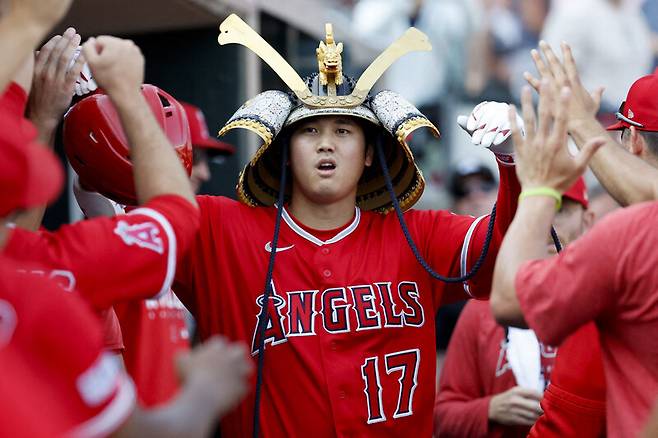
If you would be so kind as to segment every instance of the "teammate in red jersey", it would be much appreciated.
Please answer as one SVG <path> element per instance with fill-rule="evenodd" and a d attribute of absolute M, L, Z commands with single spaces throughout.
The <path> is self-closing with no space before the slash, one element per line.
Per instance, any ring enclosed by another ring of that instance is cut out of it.
<path fill-rule="evenodd" d="M 108 37 L 100 37 L 85 43 L 84 53 L 97 78 L 111 97 L 119 113 L 127 135 L 133 145 L 131 155 L 134 163 L 137 193 L 145 207 L 120 217 L 81 222 L 63 227 L 56 232 L 32 232 L 18 228 L 9 230 L 4 252 L 14 259 L 34 262 L 51 270 L 47 275 L 57 277 L 70 288 L 79 290 L 96 309 L 102 310 L 118 301 L 164 294 L 169 290 L 175 272 L 177 260 L 189 245 L 198 224 L 198 210 L 185 173 L 164 134 L 156 122 L 139 89 L 143 76 L 143 58 L 137 47 L 131 42 Z M 32 140 L 24 136 L 7 140 L 19 143 Z M 24 171 L 29 172 L 38 163 L 25 163 Z M 19 133 L 5 129 L 5 136 L 19 136 Z M 10 212 L 4 210 L 0 215 L 4 217 Z M 6 123 L 11 119 L 5 117 L 1 120 Z"/>
<path fill-rule="evenodd" d="M 48 272 L 25 261 L 18 263 L 8 258 L 4 251 L 10 229 L 6 223 L 16 211 L 48 203 L 60 192 L 63 176 L 61 167 L 52 153 L 27 139 L 18 120 L 2 112 L 4 128 L 0 138 L 0 247 L 3 251 L 0 257 L 0 361 L 3 365 L 0 381 L 3 409 L 0 434 L 4 436 L 105 436 L 114 432 L 119 436 L 205 436 L 214 418 L 231 407 L 243 392 L 242 383 L 250 367 L 240 346 L 225 346 L 221 341 L 214 341 L 181 361 L 181 375 L 186 383 L 180 398 L 165 409 L 146 414 L 134 410 L 132 386 L 129 379 L 102 353 L 99 325 L 74 292 L 61 290 L 52 280 L 29 274 Z M 56 20 L 63 11 L 60 7 L 70 2 L 41 2 L 23 1 L 9 3 L 9 12 L 0 19 L 0 42 L 14 41 L 10 51 L 0 44 L 4 62 L 0 72 L 0 83 L 12 75 L 4 69 L 26 54 L 31 34 L 48 18 Z M 106 53 L 116 52 L 117 44 L 107 40 L 99 42 Z M 35 408 L 41 412 L 37 422 L 34 416 Z M 67 281 L 71 277 L 54 275 Z"/>
<path fill-rule="evenodd" d="M 136 385 L 138 398 L 141 404 L 147 407 L 161 404 L 172 398 L 178 392 L 179 382 L 174 361 L 175 356 L 190 349 L 190 337 L 187 318 L 189 313 L 171 289 L 158 299 L 124 302 L 114 306 L 120 322 L 126 348 L 123 352 L 123 357 L 126 368 Z M 202 183 L 210 179 L 209 156 L 217 154 L 224 156 L 232 154 L 234 150 L 233 146 L 210 138 L 203 114 L 199 108 L 190 104 L 182 103 L 189 125 L 194 157 L 190 180 L 194 191 L 198 192 Z M 74 191 L 78 203 L 87 217 L 112 216 L 123 213 L 121 206 L 97 193 L 84 191 L 76 181 Z"/>
<path fill-rule="evenodd" d="M 495 322 L 487 302 L 471 301 L 466 306 L 453 333 L 442 373 L 435 406 L 435 435 L 443 437 L 525 437 L 533 424 L 542 413 L 539 402 L 546 387 L 552 388 L 555 371 L 553 365 L 561 351 L 539 343 L 533 331 L 510 327 L 506 329 Z M 556 214 L 555 227 L 562 244 L 567 245 L 585 232 L 593 223 L 593 215 L 588 211 L 587 189 L 582 178 L 563 195 L 561 211 Z M 550 240 L 549 244 L 554 249 L 554 243 Z"/>
<path fill-rule="evenodd" d="M 438 272 L 454 276 L 470 271 L 483 248 L 490 218 L 461 217 L 446 211 L 409 211 L 421 194 L 425 182 L 405 141 L 410 132 L 421 126 L 435 127 L 401 96 L 386 90 L 364 100 L 366 92 L 340 71 L 342 44 L 336 44 L 329 26 L 327 38 L 318 49 L 320 72 L 299 89 L 300 78 L 278 69 L 288 84 L 294 84 L 296 98 L 280 91 L 265 91 L 240 108 L 221 132 L 240 126 L 259 133 L 265 142 L 241 174 L 237 189 L 240 202 L 218 197 L 199 196 L 202 224 L 199 237 L 178 269 L 175 291 L 196 317 L 202 339 L 218 332 L 249 343 L 261 369 L 250 398 L 222 421 L 221 434 L 228 436 L 306 437 L 431 435 L 436 360 L 433 315 L 441 304 L 463 294 L 464 287 L 470 295 L 485 298 L 489 292 L 492 265 L 500 240 L 514 212 L 518 188 L 505 140 L 510 133 L 495 128 L 486 130 L 473 121 L 474 142 L 486 144 L 499 154 L 501 178 L 497 215 L 488 254 L 477 275 L 465 286 L 460 282 L 450 287 L 432 279 L 413 254 L 394 214 L 385 214 L 395 209 L 379 159 L 383 159 L 411 238 L 418 244 L 418 252 Z M 233 15 L 222 24 L 220 42 L 231 42 L 252 31 Z M 397 48 L 427 47 L 418 31 L 410 30 Z M 369 89 L 381 72 L 361 78 Z M 262 404 L 253 407 L 258 394 L 262 394 Z M 258 51 L 271 62 L 271 52 Z M 391 60 L 391 52 L 379 59 Z"/>
<path fill-rule="evenodd" d="M 648 416 L 658 390 L 658 377 L 654 369 L 658 352 L 649 334 L 656 325 L 658 308 L 655 304 L 656 276 L 652 267 L 655 263 L 653 223 L 655 219 L 656 203 L 644 203 L 608 216 L 592 228 L 588 234 L 555 257 L 541 260 L 545 255 L 545 248 L 538 248 L 535 239 L 547 232 L 555 205 L 551 198 L 561 191 L 582 172 L 597 148 L 603 146 L 601 158 L 608 157 L 610 149 L 619 148 L 609 136 L 595 137 L 584 143 L 577 141 L 582 151 L 573 159 L 566 150 L 566 132 L 578 137 L 571 126 L 586 125 L 596 109 L 592 100 L 576 80 L 575 65 L 568 47 L 564 46 L 565 63 L 570 66 L 567 72 L 561 66 L 540 85 L 539 129 L 524 140 L 520 135 L 514 135 L 522 163 L 517 170 L 526 190 L 516 217 L 502 246 L 492 293 L 492 306 L 496 317 L 502 323 L 525 324 L 526 319 L 541 340 L 552 343 L 559 343 L 585 323 L 593 321 L 599 330 L 607 387 L 607 435 L 612 436 L 627 436 L 639 433 Z M 621 179 L 629 167 L 649 178 L 644 182 L 658 181 L 656 170 L 622 150 L 622 160 L 607 165 L 607 173 Z M 524 90 L 524 118 L 529 121 L 534 117 L 529 89 Z M 550 116 L 556 117 L 555 127 L 549 135 Z M 634 127 L 649 126 L 637 120 L 631 120 Z M 548 58 L 557 60 L 554 53 L 545 49 Z M 630 180 L 615 189 L 627 187 L 635 176 L 629 176 Z M 565 86 L 559 98 L 555 92 Z M 573 94 L 567 87 L 573 85 Z"/>
<path fill-rule="evenodd" d="M 591 95 L 580 83 L 575 61 L 568 45 L 562 43 L 563 61 L 559 60 L 547 43 L 540 43 L 543 58 L 537 50 L 532 53 L 541 78 L 556 94 L 561 87 L 569 86 L 572 91 L 572 102 L 566 110 L 567 129 L 579 148 L 583 148 L 591 138 L 600 137 L 606 141 L 590 161 L 590 166 L 608 192 L 623 205 L 658 200 L 658 177 L 655 133 L 658 129 L 656 125 L 655 75 L 646 76 L 635 82 L 616 116 L 619 122 L 608 129 L 623 129 L 622 148 L 594 118 L 598 105 L 600 90 Z M 593 361 L 586 364 L 593 371 L 583 380 L 572 370 L 564 381 L 569 383 L 568 393 L 584 398 L 575 406 L 574 397 L 566 397 L 563 390 L 557 395 L 572 406 L 562 403 L 557 409 L 568 414 L 561 417 L 553 416 L 553 429 L 576 430 L 585 423 L 593 427 L 582 436 L 595 436 L 602 413 L 600 407 L 601 394 L 605 390 L 607 433 L 611 436 L 625 436 L 639 432 L 648 415 L 657 393 L 654 360 L 651 340 L 643 337 L 646 329 L 640 330 L 637 335 L 630 332 L 650 324 L 653 312 L 652 294 L 654 281 L 648 288 L 639 287 L 643 294 L 637 303 L 622 290 L 616 291 L 614 301 L 623 306 L 618 312 L 610 311 L 614 318 L 598 318 L 595 322 L 600 340 L 606 380 L 606 389 L 594 379 L 601 374 Z M 604 236 L 624 242 L 614 258 L 619 262 L 641 240 L 643 245 L 651 240 L 643 237 L 646 223 L 642 220 L 625 229 L 624 224 L 641 214 L 641 206 L 616 214 L 617 218 L 607 216 L 599 227 L 616 227 L 616 230 L 604 229 Z M 651 281 L 650 276 L 642 267 L 645 263 L 651 264 L 651 256 L 641 257 L 616 265 L 617 270 L 599 268 L 588 277 L 600 281 L 613 272 L 620 277 L 615 287 L 633 284 L 637 281 Z M 576 345 L 587 345 L 588 349 L 574 354 L 571 360 L 575 362 L 580 355 L 591 356 L 596 354 L 597 347 L 585 340 L 598 336 L 590 330 L 583 329 L 584 333 Z M 593 303 L 601 304 L 605 302 L 605 293 L 614 282 L 610 281 L 601 289 L 591 282 L 581 290 L 598 294 Z M 643 318 L 633 318 L 632 324 L 624 315 L 636 308 L 642 308 Z M 596 250 L 596 262 L 603 267 L 605 263 L 606 250 Z M 570 310 L 591 311 L 598 309 L 589 303 L 582 308 L 571 302 Z M 532 87 L 539 88 L 542 82 L 529 74 L 525 74 Z M 546 113 L 557 114 L 558 104 L 547 105 Z M 606 245 L 606 239 L 594 239 L 593 246 Z M 620 345 L 614 340 L 623 335 L 626 344 Z M 573 262 L 585 269 L 589 262 Z M 587 409 L 586 422 L 582 411 L 578 405 Z M 577 286 L 579 282 L 574 281 L 569 286 Z M 620 367 L 626 368 L 623 372 L 616 372 Z M 628 388 L 634 388 L 632 397 Z M 573 418 L 578 421 L 574 427 Z"/>
<path fill-rule="evenodd" d="M 0 435 L 16 437 L 48 437 L 71 436 L 79 437 L 206 436 L 217 416 L 229 410 L 246 390 L 245 380 L 251 366 L 244 346 L 227 344 L 224 340 L 214 339 L 181 358 L 179 370 L 183 385 L 180 395 L 167 405 L 151 411 L 144 411 L 136 405 L 134 385 L 115 358 L 102 349 L 102 332 L 97 320 L 77 294 L 62 290 L 52 280 L 21 272 L 26 264 L 19 264 L 0 254 L 0 359 L 4 367 L 0 382 L 2 389 L 0 423 Z M 34 422 L 34 409 L 45 414 Z"/>

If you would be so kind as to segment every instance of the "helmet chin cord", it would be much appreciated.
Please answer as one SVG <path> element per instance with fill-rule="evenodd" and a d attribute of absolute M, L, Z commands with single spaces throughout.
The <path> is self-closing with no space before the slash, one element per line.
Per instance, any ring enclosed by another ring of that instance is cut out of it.
<path fill-rule="evenodd" d="M 277 204 L 277 211 L 267 272 L 261 309 L 259 316 L 257 329 L 258 349 L 257 374 L 254 408 L 253 423 L 253 437 L 258 438 L 259 434 L 260 406 L 263 380 L 265 344 L 265 334 L 269 317 L 268 313 L 269 307 L 269 301 L 273 291 L 272 278 L 279 237 L 281 220 L 284 207 L 288 153 L 288 141 L 282 141 L 281 173 Z"/>
<path fill-rule="evenodd" d="M 494 204 L 490 217 L 483 247 L 480 255 L 473 266 L 470 271 L 459 277 L 446 277 L 439 274 L 432 269 L 422 256 L 412 238 L 405 221 L 396 195 L 394 191 L 386 161 L 383 151 L 384 135 L 378 134 L 376 140 L 376 151 L 385 180 L 386 187 L 391 198 L 394 209 L 406 240 L 416 259 L 431 277 L 446 283 L 459 283 L 467 281 L 477 274 L 487 256 L 492 238 L 496 215 L 496 205 Z M 557 249 L 562 250 L 556 231 L 551 226 L 551 234 Z"/>

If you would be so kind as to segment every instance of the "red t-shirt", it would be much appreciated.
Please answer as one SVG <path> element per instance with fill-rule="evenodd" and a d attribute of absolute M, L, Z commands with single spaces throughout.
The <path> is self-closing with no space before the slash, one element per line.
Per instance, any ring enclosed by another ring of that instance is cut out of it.
<path fill-rule="evenodd" d="M 594 321 L 600 334 L 601 346 L 607 389 L 607 432 L 610 437 L 636 436 L 642 429 L 658 394 L 658 323 L 658 255 L 658 235 L 655 231 L 658 220 L 658 202 L 636 205 L 608 215 L 590 231 L 555 257 L 525 263 L 518 272 L 515 285 L 520 304 L 527 322 L 540 339 L 548 343 L 558 344 L 587 322 Z"/>
<path fill-rule="evenodd" d="M 508 359 L 504 328 L 496 323 L 491 312 L 489 302 L 472 300 L 466 304 L 452 335 L 442 370 L 434 409 L 435 423 L 435 436 L 448 437 L 526 437 L 530 427 L 520 426 L 507 426 L 490 422 L 488 416 L 489 404 L 492 396 L 517 386 L 517 382 Z M 538 361 L 548 364 L 552 356 L 542 358 L 540 345 Z"/>
<path fill-rule="evenodd" d="M 332 232 L 319 232 L 302 227 L 285 211 L 281 227 L 273 279 L 274 293 L 269 300 L 261 423 L 263 437 L 406 436 L 432 436 L 436 365 L 434 315 L 441 302 L 464 294 L 462 284 L 449 286 L 431 279 L 412 255 L 394 214 L 383 215 L 357 210 L 351 223 Z M 219 332 L 234 340 L 246 342 L 257 356 L 256 332 L 276 212 L 275 208 L 253 208 L 221 197 L 199 197 L 202 224 L 199 236 L 185 261 L 180 265 L 174 290 L 195 316 L 202 339 Z M 404 215 L 421 254 L 441 274 L 459 275 L 463 265 L 471 266 L 480 253 L 488 223 L 442 211 L 409 211 Z M 504 198 L 499 204 L 497 231 L 485 266 L 470 287 L 473 295 L 487 296 L 498 243 L 513 214 L 513 203 Z M 237 409 L 222 420 L 221 431 L 224 436 L 248 436 L 252 433 L 254 385 L 249 396 Z M 505 195 L 516 199 L 517 193 L 504 188 Z M 513 168 L 500 178 L 513 176 Z"/>
<path fill-rule="evenodd" d="M 18 401 L 17 409 L 22 410 L 23 393 L 33 403 L 31 416 L 10 417 L 11 410 L 2 409 L 0 416 L 0 436 L 26 436 L 31 429 L 41 429 L 51 436 L 71 435 L 85 437 L 105 436 L 115 431 L 134 409 L 135 395 L 132 383 L 114 358 L 102 350 L 102 334 L 96 318 L 78 296 L 61 290 L 49 280 L 42 277 L 18 272 L 17 265 L 4 256 L 0 256 L 0 357 L 2 362 L 3 387 L 21 387 L 20 393 L 11 393 Z M 7 370 L 14 382 L 5 381 L 5 358 L 8 364 Z M 17 370 L 10 363 L 21 363 Z"/>
<path fill-rule="evenodd" d="M 605 380 L 598 332 L 594 323 L 587 323 L 566 339 L 559 349 L 551 382 L 545 393 L 541 403 L 544 413 L 537 421 L 528 435 L 533 438 L 553 437 L 558 438 L 570 437 L 589 438 L 597 438 L 605 436 Z"/>
<path fill-rule="evenodd" d="M 175 395 L 179 388 L 179 380 L 175 365 L 175 359 L 177 355 L 190 349 L 190 339 L 186 322 L 186 309 L 171 290 L 163 296 L 157 299 L 126 302 L 116 305 L 115 309 L 122 327 L 125 346 L 123 356 L 126 369 L 133 379 L 137 388 L 138 397 L 141 406 L 149 407 L 165 403 Z"/>

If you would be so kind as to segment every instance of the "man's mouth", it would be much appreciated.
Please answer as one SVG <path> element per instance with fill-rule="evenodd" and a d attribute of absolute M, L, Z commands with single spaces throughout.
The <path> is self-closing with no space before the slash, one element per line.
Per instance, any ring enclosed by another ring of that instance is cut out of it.
<path fill-rule="evenodd" d="M 320 172 L 322 174 L 331 174 L 336 168 L 336 164 L 334 160 L 330 159 L 321 159 L 316 166 L 316 167 Z"/>

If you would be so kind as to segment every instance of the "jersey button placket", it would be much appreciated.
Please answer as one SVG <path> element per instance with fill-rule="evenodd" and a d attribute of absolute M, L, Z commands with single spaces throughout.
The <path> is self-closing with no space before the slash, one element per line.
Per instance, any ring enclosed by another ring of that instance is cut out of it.
<path fill-rule="evenodd" d="M 332 274 L 331 270 L 327 269 L 325 269 L 322 271 L 322 275 L 326 278 L 328 278 L 332 276 Z"/>

